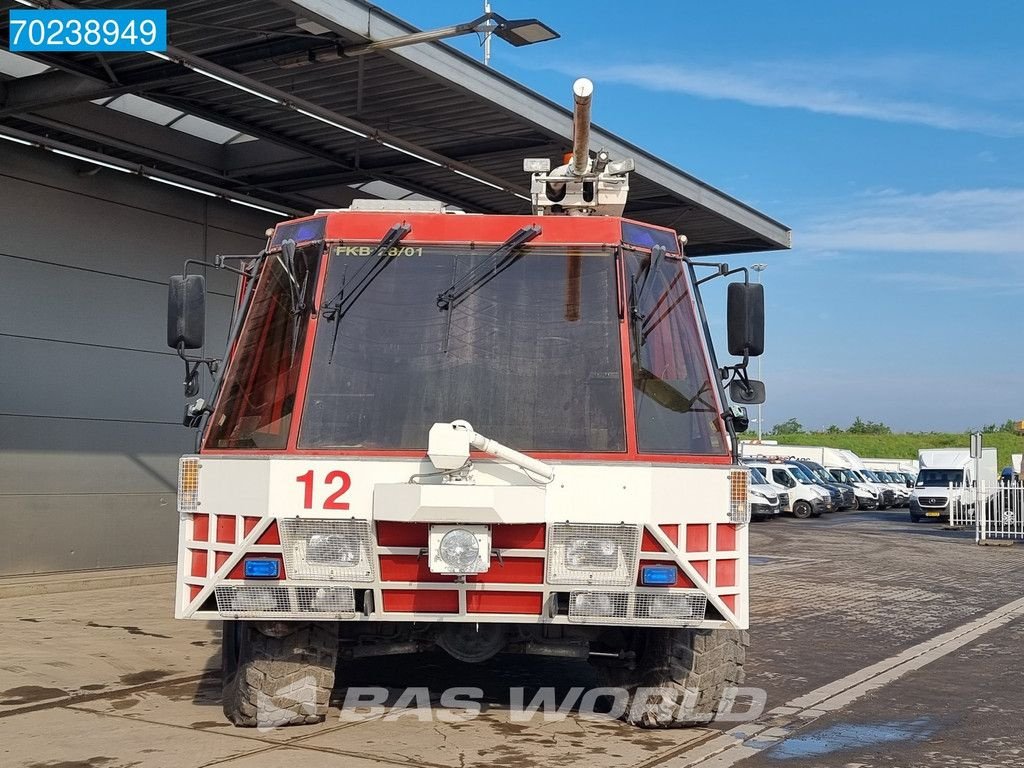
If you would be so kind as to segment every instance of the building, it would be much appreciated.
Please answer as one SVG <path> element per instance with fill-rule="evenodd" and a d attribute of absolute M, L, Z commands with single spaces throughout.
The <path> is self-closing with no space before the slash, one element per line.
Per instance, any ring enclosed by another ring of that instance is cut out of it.
<path fill-rule="evenodd" d="M 180 425 L 182 363 L 164 344 L 166 280 L 187 258 L 209 260 L 218 254 L 256 253 L 264 243 L 262 232 L 282 217 L 347 204 L 356 197 L 422 197 L 481 212 L 528 212 L 522 157 L 559 157 L 571 144 L 570 112 L 438 42 L 352 57 L 343 48 L 414 31 L 409 25 L 360 0 L 228 0 L 216 3 L 168 0 L 172 46 L 165 54 L 0 56 L 0 394 L 0 574 L 32 573 L 171 562 L 177 525 L 174 498 L 177 455 L 193 448 L 194 434 Z M 788 228 L 616 136 L 595 128 L 591 144 L 636 161 L 627 216 L 674 227 L 688 236 L 690 254 L 708 255 L 788 248 Z M 233 292 L 231 274 L 210 270 L 209 339 L 224 338 Z"/>

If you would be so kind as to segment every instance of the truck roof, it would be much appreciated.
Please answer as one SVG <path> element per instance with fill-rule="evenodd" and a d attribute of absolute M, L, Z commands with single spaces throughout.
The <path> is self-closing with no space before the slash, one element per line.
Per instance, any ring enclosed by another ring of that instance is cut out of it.
<path fill-rule="evenodd" d="M 314 216 L 278 223 L 271 238 L 270 248 L 277 248 L 284 239 L 293 239 L 299 244 L 318 240 L 375 242 L 381 240 L 396 222 L 407 222 L 412 228 L 402 244 L 419 242 L 432 243 L 502 243 L 519 229 L 532 225 L 540 228 L 540 234 L 530 242 L 532 246 L 550 244 L 607 245 L 625 242 L 640 248 L 649 248 L 653 245 L 664 245 L 668 253 L 681 253 L 677 234 L 672 230 L 615 216 L 563 216 L 466 214 L 459 212 L 425 212 L 421 210 L 398 209 L 385 211 L 350 210 L 324 211 Z"/>

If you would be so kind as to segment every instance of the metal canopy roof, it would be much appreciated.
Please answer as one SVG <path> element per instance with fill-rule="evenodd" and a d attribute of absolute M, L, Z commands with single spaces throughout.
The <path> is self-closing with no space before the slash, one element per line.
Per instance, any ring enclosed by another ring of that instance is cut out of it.
<path fill-rule="evenodd" d="M 571 112 L 442 43 L 428 43 L 350 58 L 338 55 L 337 47 L 416 32 L 416 28 L 360 0 L 166 0 L 70 2 L 39 0 L 38 5 L 67 8 L 167 8 L 170 45 L 166 54 L 35 54 L 32 59 L 50 69 L 13 67 L 0 80 L 0 136 L 107 163 L 162 180 L 291 214 L 347 205 L 353 197 L 412 195 L 440 200 L 475 212 L 528 213 L 528 175 L 521 170 L 523 157 L 559 157 L 571 147 Z M 689 238 L 688 252 L 697 255 L 772 250 L 791 246 L 788 228 L 606 131 L 594 128 L 591 148 L 606 147 L 614 156 L 635 158 L 627 216 L 676 229 Z M 2 16 L 0 34 L 6 35 L 7 13 Z"/>

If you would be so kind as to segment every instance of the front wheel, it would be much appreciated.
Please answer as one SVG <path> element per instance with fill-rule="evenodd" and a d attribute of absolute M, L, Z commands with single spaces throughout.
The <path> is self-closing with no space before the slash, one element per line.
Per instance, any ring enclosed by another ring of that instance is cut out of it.
<path fill-rule="evenodd" d="M 325 622 L 298 624 L 279 637 L 264 634 L 252 622 L 224 621 L 223 626 L 222 657 L 223 707 L 225 715 L 236 726 L 269 728 L 322 722 L 325 718 L 334 681 L 338 647 L 338 636 L 336 624 Z"/>
<path fill-rule="evenodd" d="M 619 717 L 632 725 L 647 728 L 686 727 L 710 723 L 716 716 L 730 707 L 737 687 L 743 684 L 745 654 L 749 639 L 746 632 L 735 630 L 680 629 L 647 628 L 635 630 L 634 639 L 637 648 L 636 667 L 632 672 L 615 669 L 604 669 L 604 684 L 625 687 L 628 693 L 625 709 Z"/>
<path fill-rule="evenodd" d="M 801 500 L 794 503 L 792 509 L 794 517 L 801 519 L 806 519 L 811 517 L 813 513 L 813 509 L 809 503 Z"/>

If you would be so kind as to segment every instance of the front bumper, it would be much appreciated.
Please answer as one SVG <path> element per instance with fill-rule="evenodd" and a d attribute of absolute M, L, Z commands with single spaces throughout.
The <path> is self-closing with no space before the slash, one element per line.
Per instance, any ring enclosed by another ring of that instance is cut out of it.
<path fill-rule="evenodd" d="M 781 508 L 779 504 L 757 503 L 753 503 L 751 506 L 751 513 L 752 517 L 760 517 L 764 518 L 771 517 L 778 517 L 781 513 Z"/>
<path fill-rule="evenodd" d="M 745 629 L 748 621 L 747 574 L 747 527 L 730 506 L 731 466 L 650 467 L 636 464 L 578 463 L 557 464 L 558 482 L 539 487 L 512 466 L 477 460 L 477 485 L 410 484 L 409 477 L 431 471 L 422 460 L 307 457 L 243 458 L 202 455 L 194 502 L 180 513 L 176 617 L 200 619 L 336 620 L 378 622 L 438 622 L 725 627 Z M 443 524 L 489 529 L 491 553 L 486 571 L 460 578 L 430 570 L 429 526 Z M 614 584 L 605 575 L 566 577 L 568 543 L 558 538 L 558 528 L 566 525 L 596 528 L 591 538 L 618 537 L 629 527 L 631 544 L 619 551 Z M 675 565 L 678 573 L 675 585 L 642 585 L 643 565 Z M 246 578 L 245 563 L 253 558 L 278 561 L 280 576 L 264 579 Z M 306 497 L 309 475 L 319 482 L 340 472 L 349 478 Z M 342 565 L 323 554 L 332 549 L 355 553 Z"/>

